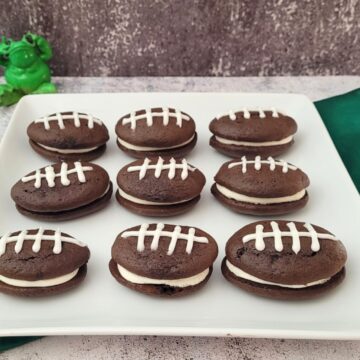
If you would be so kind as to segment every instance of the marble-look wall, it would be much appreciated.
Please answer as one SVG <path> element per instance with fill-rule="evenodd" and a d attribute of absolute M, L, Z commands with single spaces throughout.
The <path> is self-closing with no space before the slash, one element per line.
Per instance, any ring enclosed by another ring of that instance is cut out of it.
<path fill-rule="evenodd" d="M 91 0 L 0 0 L 0 33 L 16 39 L 28 30 L 45 35 L 53 45 L 55 55 L 52 64 L 54 74 L 65 76 L 153 76 L 190 75 L 209 76 L 308 75 L 360 74 L 360 0 Z"/>

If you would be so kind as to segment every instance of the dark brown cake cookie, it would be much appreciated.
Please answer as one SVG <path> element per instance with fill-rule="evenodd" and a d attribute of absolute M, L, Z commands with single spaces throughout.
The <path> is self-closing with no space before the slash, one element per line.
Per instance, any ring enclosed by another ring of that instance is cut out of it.
<path fill-rule="evenodd" d="M 240 213 L 255 215 L 275 215 L 288 213 L 299 209 L 305 206 L 308 200 L 308 194 L 306 190 L 309 185 L 309 180 L 306 174 L 293 165 L 281 160 L 276 160 L 270 157 L 266 159 L 262 159 L 258 156 L 250 160 L 243 156 L 240 161 L 234 160 L 224 163 L 214 178 L 215 182 L 211 189 L 214 196 L 223 204 L 233 210 Z"/>
<path fill-rule="evenodd" d="M 103 154 L 106 148 L 106 143 L 109 139 L 108 131 L 104 124 L 98 119 L 90 115 L 82 113 L 69 112 L 64 112 L 56 113 L 37 119 L 30 124 L 27 129 L 30 144 L 33 149 L 42 156 L 48 159 L 56 161 L 65 160 L 75 160 L 89 161 L 94 159 Z"/>
<path fill-rule="evenodd" d="M 149 109 L 135 111 L 120 118 L 115 129 L 117 136 L 117 143 L 120 149 L 132 156 L 137 158 L 160 156 L 183 157 L 192 150 L 196 143 L 197 137 L 195 130 L 195 122 L 188 114 L 172 108 L 153 108 Z"/>
<path fill-rule="evenodd" d="M 199 170 L 188 164 L 185 159 L 163 158 L 158 157 L 154 158 L 147 158 L 135 161 L 122 168 L 117 175 L 118 190 L 116 196 L 119 203 L 130 210 L 141 215 L 150 216 L 172 216 L 177 215 L 189 210 L 199 201 L 201 192 L 205 184 L 205 177 Z"/>
<path fill-rule="evenodd" d="M 112 275 L 123 285 L 146 294 L 167 297 L 184 295 L 192 292 L 203 286 L 208 280 L 212 271 L 212 266 L 218 254 L 218 248 L 214 239 L 208 234 L 200 229 L 186 226 L 179 226 L 157 223 L 159 224 L 145 224 L 128 229 L 119 234 L 112 247 L 112 258 L 109 265 Z"/>
<path fill-rule="evenodd" d="M 346 250 L 341 242 L 333 234 L 318 226 L 307 223 L 287 221 L 259 221 L 245 226 L 234 234 L 228 241 L 226 245 L 226 256 L 222 265 L 222 271 L 225 278 L 237 286 L 258 295 L 278 299 L 292 299 L 296 300 L 309 298 L 317 296 L 338 285 L 343 279 L 345 275 L 345 264 L 347 257 Z"/>
<path fill-rule="evenodd" d="M 19 231 L 12 233 L 8 233 L 0 237 L 0 292 L 14 295 L 31 297 L 57 294 L 71 289 L 76 286 L 85 278 L 88 260 L 90 256 L 90 252 L 87 246 L 83 243 L 66 234 L 59 231 L 47 230 L 39 229 Z"/>
<path fill-rule="evenodd" d="M 258 155 L 265 156 L 276 156 L 286 151 L 294 142 L 294 135 L 297 130 L 297 125 L 294 119 L 278 112 L 274 108 L 270 111 L 256 110 L 258 111 L 244 109 L 236 112 L 231 111 L 226 115 L 220 115 L 211 122 L 209 128 L 213 135 L 210 140 L 210 145 L 218 151 L 234 158 L 238 158 L 242 156 L 254 156 Z"/>
<path fill-rule="evenodd" d="M 57 221 L 72 219 L 92 213 L 101 209 L 109 202 L 112 194 L 112 186 L 107 173 L 104 169 L 97 165 L 92 163 L 70 162 L 61 162 L 40 169 L 32 172 L 21 179 L 11 188 L 11 196 L 15 203 L 18 211 L 24 215 L 44 220 Z"/>

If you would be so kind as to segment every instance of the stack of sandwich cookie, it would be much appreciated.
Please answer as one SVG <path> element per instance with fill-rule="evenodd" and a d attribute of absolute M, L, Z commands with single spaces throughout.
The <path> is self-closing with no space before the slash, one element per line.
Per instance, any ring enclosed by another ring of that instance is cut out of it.
<path fill-rule="evenodd" d="M 62 160 L 77 160 L 90 161 L 102 155 L 106 149 L 106 143 L 109 139 L 108 131 L 104 124 L 98 119 L 89 114 L 74 112 L 59 112 L 35 120 L 28 126 L 27 131 L 31 147 L 39 154 L 51 160 L 57 161 Z"/>
<path fill-rule="evenodd" d="M 234 160 L 224 163 L 214 178 L 215 182 L 211 189 L 214 196 L 223 204 L 232 210 L 241 213 L 255 215 L 273 215 L 289 213 L 302 208 L 308 203 L 308 194 L 307 189 L 310 183 L 308 176 L 297 167 L 282 160 L 276 160 L 271 157 L 263 159 L 258 155 L 253 159 L 249 159 L 244 156 L 239 160 Z"/>
<path fill-rule="evenodd" d="M 77 286 L 84 280 L 87 270 L 87 263 L 90 256 L 90 252 L 87 246 L 83 243 L 66 234 L 58 231 L 40 229 L 25 230 L 7 233 L 0 237 L 0 292 L 6 293 L 12 295 L 32 297 L 57 294 L 71 289 Z"/>
<path fill-rule="evenodd" d="M 205 184 L 205 177 L 198 169 L 187 163 L 186 159 L 180 159 L 156 157 L 157 158 L 147 158 L 130 163 L 120 170 L 117 177 L 117 182 L 119 187 L 116 196 L 118 202 L 126 208 L 138 214 L 148 216 L 172 216 L 180 214 L 190 209 L 199 201 L 201 192 Z"/>
<path fill-rule="evenodd" d="M 227 114 L 218 116 L 211 121 L 209 128 L 213 135 L 210 140 L 210 145 L 218 151 L 234 158 L 238 158 L 244 155 L 249 156 L 254 156 L 258 155 L 265 156 L 276 156 L 286 151 L 294 142 L 294 136 L 297 130 L 297 125 L 294 119 L 277 111 L 276 109 L 266 110 L 259 109 L 255 110 L 250 110 L 244 108 L 240 111 L 231 111 Z"/>
<path fill-rule="evenodd" d="M 186 226 L 180 226 L 158 223 L 156 224 L 145 224 L 128 229 L 119 234 L 112 247 L 112 258 L 109 264 L 110 271 L 117 281 L 129 288 L 146 294 L 167 297 L 173 297 L 191 293 L 201 288 L 209 279 L 212 272 L 212 267 L 218 253 L 218 248 L 214 239 L 207 233 L 197 228 Z"/>
<path fill-rule="evenodd" d="M 297 300 L 315 297 L 324 293 L 340 284 L 345 276 L 345 264 L 347 257 L 345 246 L 335 236 L 328 231 L 318 226 L 307 223 L 292 221 L 260 221 L 245 226 L 234 234 L 228 241 L 226 245 L 226 255 L 222 264 L 222 272 L 226 279 L 235 285 L 254 294 L 266 297 L 288 300 Z"/>
<path fill-rule="evenodd" d="M 152 109 L 139 110 L 126 115 L 120 118 L 115 129 L 117 136 L 117 143 L 120 149 L 132 156 L 138 158 L 142 158 L 146 156 L 164 156 L 183 157 L 193 149 L 197 140 L 197 135 L 195 129 L 195 122 L 189 115 L 174 108 L 150 108 Z"/>
<path fill-rule="evenodd" d="M 112 194 L 112 184 L 106 171 L 101 167 L 93 163 L 79 162 L 60 162 L 34 171 L 25 176 L 14 185 L 11 190 L 11 196 L 15 203 L 18 211 L 24 215 L 43 220 L 58 221 L 72 219 L 92 213 L 101 209 L 108 204 Z"/>

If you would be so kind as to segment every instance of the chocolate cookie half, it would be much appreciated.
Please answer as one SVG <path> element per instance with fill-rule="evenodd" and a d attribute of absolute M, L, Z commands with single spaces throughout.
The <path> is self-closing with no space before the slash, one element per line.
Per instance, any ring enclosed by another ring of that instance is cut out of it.
<path fill-rule="evenodd" d="M 238 112 L 231 111 L 225 115 L 220 115 L 211 121 L 209 128 L 213 135 L 210 140 L 210 145 L 221 153 L 234 158 L 238 158 L 242 156 L 254 156 L 258 155 L 265 156 L 276 156 L 286 151 L 294 143 L 294 135 L 297 130 L 297 125 L 294 119 L 290 117 L 280 113 L 274 109 L 268 110 L 249 110 L 245 108 Z"/>
<path fill-rule="evenodd" d="M 310 183 L 306 174 L 293 165 L 281 160 L 276 160 L 271 157 L 264 159 L 258 156 L 250 160 L 243 156 L 240 161 L 234 160 L 224 163 L 214 178 L 215 182 L 211 189 L 214 196 L 223 204 L 232 210 L 243 214 L 260 215 L 274 215 L 283 214 L 295 211 L 305 206 L 308 200 L 308 194 L 306 190 Z"/>
<path fill-rule="evenodd" d="M 6 234 L 0 237 L 0 292 L 6 293 L 12 295 L 32 297 L 57 294 L 71 289 L 79 285 L 85 278 L 87 269 L 87 265 L 90 255 L 90 251 L 86 245 L 67 234 L 57 231 L 40 229 L 24 230 Z"/>
<path fill-rule="evenodd" d="M 28 126 L 27 131 L 31 147 L 42 156 L 48 159 L 56 161 L 63 160 L 79 160 L 88 161 L 96 158 L 103 154 L 106 148 L 106 143 L 109 139 L 108 131 L 104 124 L 98 119 L 91 115 L 70 111 L 51 114 L 35 120 Z"/>
<path fill-rule="evenodd" d="M 112 257 L 109 264 L 110 271 L 117 281 L 129 288 L 146 294 L 167 297 L 174 297 L 191 293 L 204 286 L 211 276 L 213 263 L 217 257 L 218 249 L 216 242 L 210 235 L 198 228 L 158 223 L 156 224 L 145 224 L 128 229 L 120 233 L 113 244 L 111 253 Z"/>
<path fill-rule="evenodd" d="M 139 110 L 126 115 L 120 118 L 115 129 L 117 136 L 117 143 L 120 149 L 132 156 L 136 158 L 142 158 L 146 156 L 164 156 L 183 157 L 193 149 L 197 140 L 197 135 L 195 131 L 195 122 L 189 115 L 174 108 L 150 108 L 152 109 Z"/>
<path fill-rule="evenodd" d="M 307 223 L 292 221 L 259 221 L 245 226 L 234 234 L 228 241 L 226 245 L 226 256 L 222 264 L 222 272 L 226 279 L 235 285 L 254 294 L 275 299 L 296 300 L 311 298 L 320 295 L 337 286 L 344 279 L 347 254 L 344 245 L 330 232 L 318 226 Z"/>
<path fill-rule="evenodd" d="M 118 202 L 126 208 L 138 214 L 148 216 L 174 216 L 185 212 L 189 210 L 199 201 L 201 192 L 205 184 L 205 177 L 200 171 L 191 165 L 189 165 L 185 159 L 180 159 L 156 157 L 157 158 L 147 158 L 135 161 L 122 168 L 119 172 L 117 178 L 117 182 L 119 187 L 116 196 Z"/>
<path fill-rule="evenodd" d="M 25 176 L 14 185 L 11 190 L 11 196 L 15 203 L 18 211 L 24 215 L 43 220 L 58 221 L 73 219 L 79 217 L 92 213 L 101 209 L 108 203 L 111 198 L 112 192 L 112 184 L 106 171 L 101 167 L 93 163 L 79 162 L 60 162 L 32 172 Z"/>

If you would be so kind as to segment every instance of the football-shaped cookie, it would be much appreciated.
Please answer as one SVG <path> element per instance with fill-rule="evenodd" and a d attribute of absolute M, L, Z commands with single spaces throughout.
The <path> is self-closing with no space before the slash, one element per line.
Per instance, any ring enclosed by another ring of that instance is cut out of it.
<path fill-rule="evenodd" d="M 85 278 L 90 252 L 86 245 L 67 234 L 57 231 L 40 229 L 26 230 L 9 233 L 0 236 L 0 292 L 21 296 L 40 296 L 57 294 L 71 289 L 79 284 Z"/>
<path fill-rule="evenodd" d="M 109 139 L 108 131 L 104 124 L 98 119 L 89 114 L 68 111 L 66 112 L 55 113 L 35 120 L 28 126 L 27 131 L 31 147 L 39 154 L 48 159 L 56 161 L 63 160 L 79 160 L 88 161 L 96 158 L 103 154 L 106 148 L 106 143 Z"/>
<path fill-rule="evenodd" d="M 116 196 L 119 203 L 130 210 L 141 215 L 150 216 L 172 216 L 180 214 L 190 209 L 199 201 L 201 192 L 205 184 L 205 177 L 200 171 L 191 165 L 189 165 L 185 159 L 180 159 L 156 157 L 157 158 L 147 158 L 135 161 L 122 168 L 119 172 L 117 177 L 118 189 Z"/>
<path fill-rule="evenodd" d="M 214 196 L 223 204 L 233 210 L 240 213 L 255 215 L 275 215 L 288 213 L 299 209 L 305 206 L 308 200 L 308 194 L 306 190 L 309 185 L 309 180 L 306 174 L 293 165 L 281 160 L 276 160 L 271 157 L 263 159 L 259 156 L 249 160 L 244 156 L 239 160 L 234 160 L 224 163 L 214 178 L 215 182 L 211 189 Z"/>
<path fill-rule="evenodd" d="M 259 221 L 245 226 L 234 234 L 228 241 L 226 245 L 226 256 L 222 264 L 222 271 L 225 278 L 238 287 L 258 295 L 273 298 L 298 300 L 318 296 L 335 287 L 345 278 L 345 264 L 347 257 L 345 246 L 335 236 L 328 231 L 318 226 L 296 221 Z"/>
<path fill-rule="evenodd" d="M 213 135 L 210 140 L 210 145 L 220 152 L 231 157 L 236 158 L 243 156 L 254 156 L 258 155 L 265 156 L 276 156 L 287 150 L 294 143 L 294 135 L 297 130 L 297 125 L 294 119 L 278 112 L 274 109 L 270 110 L 250 110 L 246 109 L 235 112 L 231 111 L 225 115 L 220 115 L 211 121 L 209 128 Z"/>
<path fill-rule="evenodd" d="M 183 157 L 192 150 L 196 143 L 197 139 L 197 135 L 195 131 L 195 122 L 189 115 L 176 109 L 170 108 L 150 108 L 152 109 L 139 110 L 126 115 L 120 118 L 115 129 L 117 136 L 117 143 L 120 149 L 132 156 L 138 158 L 142 158 L 146 156 L 164 156 Z"/>
<path fill-rule="evenodd" d="M 212 266 L 218 254 L 218 248 L 214 239 L 207 233 L 197 228 L 186 226 L 181 226 L 158 223 L 156 224 L 145 224 L 128 229 L 120 233 L 113 244 L 111 253 L 112 257 L 109 264 L 110 271 L 117 281 L 131 289 L 150 295 L 169 297 L 184 295 L 199 289 L 206 284 L 212 273 Z"/>
<path fill-rule="evenodd" d="M 44 220 L 57 221 L 72 219 L 92 213 L 104 207 L 110 199 L 112 194 L 112 184 L 106 171 L 101 167 L 93 163 L 79 162 L 60 162 L 32 172 L 20 179 L 11 189 L 11 196 L 15 203 L 18 211 L 24 215 Z"/>

